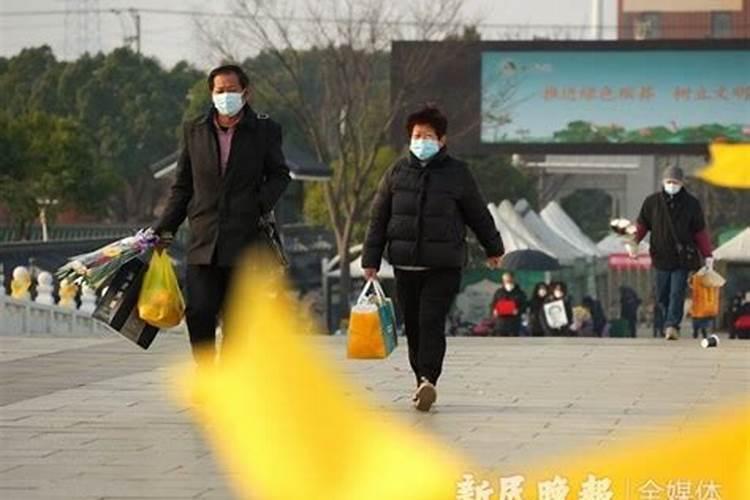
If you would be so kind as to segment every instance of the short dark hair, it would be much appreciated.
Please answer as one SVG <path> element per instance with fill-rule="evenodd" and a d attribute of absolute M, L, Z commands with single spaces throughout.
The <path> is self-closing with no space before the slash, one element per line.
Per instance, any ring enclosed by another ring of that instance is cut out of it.
<path fill-rule="evenodd" d="M 407 119 L 406 130 L 408 135 L 411 136 L 414 126 L 419 125 L 429 125 L 434 129 L 439 139 L 446 135 L 448 125 L 446 116 L 436 107 L 433 105 L 426 105 L 421 109 L 409 115 Z"/>
<path fill-rule="evenodd" d="M 207 80 L 208 86 L 210 91 L 213 91 L 214 85 L 214 80 L 217 75 L 233 73 L 237 76 L 243 89 L 247 88 L 249 85 L 249 77 L 240 66 L 232 64 L 227 64 L 214 68 L 209 74 Z"/>

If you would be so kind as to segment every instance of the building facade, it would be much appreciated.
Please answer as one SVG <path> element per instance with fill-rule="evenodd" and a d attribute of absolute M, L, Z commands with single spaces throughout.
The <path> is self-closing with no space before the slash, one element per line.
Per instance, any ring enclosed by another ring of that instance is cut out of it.
<path fill-rule="evenodd" d="M 739 38 L 750 38 L 750 0 L 618 0 L 618 38 L 622 40 L 674 39 Z"/>

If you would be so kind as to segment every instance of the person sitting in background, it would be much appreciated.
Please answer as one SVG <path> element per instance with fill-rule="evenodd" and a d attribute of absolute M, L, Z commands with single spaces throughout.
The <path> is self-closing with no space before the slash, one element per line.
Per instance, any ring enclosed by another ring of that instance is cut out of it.
<path fill-rule="evenodd" d="M 545 332 L 544 325 L 544 313 L 543 306 L 548 293 L 547 285 L 543 282 L 539 282 L 534 287 L 532 295 L 529 302 L 528 313 L 528 325 L 530 336 L 544 336 Z"/>
<path fill-rule="evenodd" d="M 593 336 L 593 323 L 590 310 L 581 304 L 573 307 L 572 309 L 573 313 L 573 320 L 570 328 L 574 335 L 583 336 Z"/>
<path fill-rule="evenodd" d="M 513 273 L 507 272 L 502 275 L 502 286 L 495 292 L 491 306 L 491 315 L 494 321 L 493 334 L 503 336 L 519 336 L 521 328 L 522 316 L 527 307 L 527 299 L 525 294 L 515 282 Z"/>
<path fill-rule="evenodd" d="M 545 335 L 550 336 L 571 336 L 572 333 L 570 328 L 572 324 L 573 314 L 570 299 L 567 295 L 567 286 L 562 282 L 557 282 L 550 285 L 551 293 L 547 295 L 542 317 Z M 560 303 L 559 307 L 551 306 L 554 303 Z"/>
<path fill-rule="evenodd" d="M 747 335 L 750 330 L 744 327 L 744 323 L 750 323 L 750 293 L 750 289 L 744 292 L 741 291 L 736 294 L 731 303 L 729 313 L 729 327 L 730 339 L 741 338 L 747 338 Z"/>

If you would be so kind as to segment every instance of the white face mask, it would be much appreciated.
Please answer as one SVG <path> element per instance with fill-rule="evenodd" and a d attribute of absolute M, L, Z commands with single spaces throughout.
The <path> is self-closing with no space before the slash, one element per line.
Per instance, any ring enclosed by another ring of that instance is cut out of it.
<path fill-rule="evenodd" d="M 543 298 L 544 297 L 547 295 L 547 291 L 543 289 L 539 289 L 537 293 L 539 297 Z"/>
<path fill-rule="evenodd" d="M 560 299 L 558 298 L 562 298 L 564 294 L 563 293 L 561 290 L 555 290 L 553 293 L 554 297 Z"/>
<path fill-rule="evenodd" d="M 507 283 L 503 283 L 503 288 L 504 286 L 505 290 L 509 292 L 513 290 L 514 286 L 514 284 L 513 283 L 509 283 L 505 282 Z"/>
<path fill-rule="evenodd" d="M 682 187 L 680 184 L 670 183 L 665 182 L 663 185 L 664 189 L 667 194 L 672 196 L 676 195 L 680 191 Z"/>
<path fill-rule="evenodd" d="M 243 94 L 236 92 L 225 92 L 218 94 L 213 94 L 212 97 L 213 103 L 218 112 L 222 115 L 229 116 L 234 116 L 244 107 Z"/>

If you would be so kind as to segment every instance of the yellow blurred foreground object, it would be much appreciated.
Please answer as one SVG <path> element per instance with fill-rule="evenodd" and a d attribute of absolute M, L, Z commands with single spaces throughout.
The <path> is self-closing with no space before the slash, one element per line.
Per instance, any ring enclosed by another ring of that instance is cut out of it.
<path fill-rule="evenodd" d="M 384 500 L 438 500 L 455 498 L 456 482 L 466 468 L 462 461 L 415 431 L 368 407 L 349 384 L 329 366 L 329 361 L 306 332 L 310 325 L 298 303 L 291 299 L 281 278 L 272 272 L 277 266 L 270 257 L 253 255 L 236 273 L 236 283 L 229 302 L 224 331 L 226 340 L 219 364 L 206 363 L 199 371 L 187 366 L 177 377 L 183 401 L 200 401 L 192 408 L 220 459 L 227 468 L 239 497 L 266 500 Z"/>
<path fill-rule="evenodd" d="M 674 500 L 750 500 L 750 403 L 725 411 L 695 422 L 694 426 L 683 432 L 668 432 L 661 436 L 652 438 L 636 437 L 630 444 L 551 460 L 548 465 L 532 468 L 529 475 L 505 478 L 506 489 L 514 485 L 522 494 L 524 500 L 555 500 L 559 498 L 589 500 Z M 503 474 L 499 472 L 496 487 L 502 490 Z M 560 496 L 565 491 L 569 492 L 567 496 Z"/>
<path fill-rule="evenodd" d="M 231 297 L 224 331 L 227 337 L 220 364 L 205 362 L 198 371 L 192 365 L 183 367 L 177 377 L 180 398 L 191 406 L 240 498 L 296 500 L 498 500 L 750 500 L 750 403 L 696 420 L 688 429 L 635 438 L 627 444 L 588 450 L 562 457 L 552 457 L 526 470 L 498 470 L 482 477 L 457 455 L 373 409 L 329 365 L 326 357 L 309 337 L 310 320 L 289 296 L 280 278 L 272 273 L 277 264 L 255 257 L 253 269 L 247 264 L 238 271 L 237 284 Z M 498 454 L 512 451 L 499 449 Z"/>
<path fill-rule="evenodd" d="M 707 182 L 721 187 L 750 189 L 750 144 L 711 144 L 709 148 L 711 156 L 711 163 L 697 175 Z"/>

